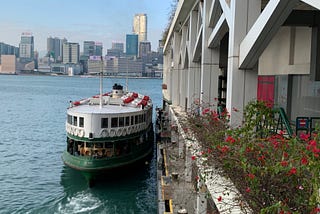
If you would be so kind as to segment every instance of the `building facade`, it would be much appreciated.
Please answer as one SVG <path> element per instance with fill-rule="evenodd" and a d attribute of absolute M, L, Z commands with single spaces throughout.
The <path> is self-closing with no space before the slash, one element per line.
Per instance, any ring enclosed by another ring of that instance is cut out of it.
<path fill-rule="evenodd" d="M 91 41 L 84 41 L 83 48 L 84 48 L 83 51 L 83 55 L 88 57 L 91 56 L 102 56 L 103 54 L 103 44 L 99 42 Z"/>
<path fill-rule="evenodd" d="M 84 50 L 83 48 L 83 55 L 88 56 L 93 56 L 94 54 L 95 49 L 94 45 L 95 47 L 95 42 L 93 41 L 84 41 L 83 46 Z"/>
<path fill-rule="evenodd" d="M 139 43 L 139 56 L 140 58 L 145 57 L 150 53 L 151 53 L 151 43 L 147 41 L 143 41 Z"/>
<path fill-rule="evenodd" d="M 15 55 L 17 58 L 19 55 L 19 48 L 8 44 L 6 44 L 2 42 L 0 42 L 0 55 Z"/>
<path fill-rule="evenodd" d="M 134 34 L 127 34 L 126 37 L 126 55 L 129 56 L 138 56 L 138 35 Z"/>
<path fill-rule="evenodd" d="M 63 44 L 63 64 L 67 64 L 69 63 L 73 64 L 77 64 L 79 63 L 80 55 L 80 47 L 78 43 L 75 43 L 67 42 Z"/>
<path fill-rule="evenodd" d="M 20 61 L 23 62 L 30 62 L 34 60 L 34 38 L 32 34 L 30 33 L 24 32 L 26 33 L 22 33 L 20 42 L 19 47 L 19 53 Z"/>
<path fill-rule="evenodd" d="M 147 15 L 145 14 L 137 14 L 134 16 L 133 23 L 133 33 L 138 35 L 138 42 L 147 41 Z"/>
<path fill-rule="evenodd" d="M 318 0 L 261 0 L 255 1 L 245 0 L 239 1 L 235 0 L 223 1 L 205 0 L 179 0 L 177 7 L 164 47 L 164 71 L 163 82 L 167 89 L 163 91 L 165 101 L 175 106 L 179 106 L 183 109 L 191 109 L 194 103 L 201 103 L 202 107 L 216 108 L 218 106 L 226 107 L 230 114 L 230 124 L 234 126 L 241 125 L 243 118 L 241 113 L 248 102 L 256 99 L 263 100 L 275 106 L 282 107 L 287 113 L 289 119 L 293 124 L 298 116 L 313 117 L 318 117 L 320 110 L 320 57 L 319 28 L 320 22 L 318 18 L 320 5 Z M 237 112 L 231 110 L 237 108 Z"/>
<path fill-rule="evenodd" d="M 16 68 L 17 64 L 16 57 L 15 55 L 1 55 L 0 57 L 1 61 L 0 66 L 0 73 L 3 74 L 15 74 L 16 72 Z"/>
<path fill-rule="evenodd" d="M 47 56 L 51 58 L 56 62 L 62 61 L 62 47 L 63 43 L 67 42 L 67 40 L 66 39 L 62 39 L 55 37 L 50 37 L 48 38 L 47 39 Z"/>

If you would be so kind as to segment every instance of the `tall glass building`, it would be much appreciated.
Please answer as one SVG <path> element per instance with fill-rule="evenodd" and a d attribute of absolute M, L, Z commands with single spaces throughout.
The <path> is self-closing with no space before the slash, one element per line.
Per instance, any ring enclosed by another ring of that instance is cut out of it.
<path fill-rule="evenodd" d="M 134 34 L 127 34 L 126 37 L 126 55 L 129 56 L 137 56 L 138 54 L 138 35 Z"/>

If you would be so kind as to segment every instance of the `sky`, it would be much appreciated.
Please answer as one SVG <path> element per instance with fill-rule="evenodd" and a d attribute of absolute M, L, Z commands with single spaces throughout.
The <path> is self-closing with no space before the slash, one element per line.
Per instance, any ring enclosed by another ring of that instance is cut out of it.
<path fill-rule="evenodd" d="M 151 41 L 152 50 L 156 50 L 158 46 L 158 42 L 161 38 L 162 33 L 167 25 L 172 4 L 176 0 L 0 0 L 1 4 L 0 21 L 0 41 L 18 47 L 22 32 L 30 32 L 34 37 L 36 51 L 43 55 L 46 51 L 48 37 L 54 37 L 65 38 L 70 42 L 76 42 L 80 44 L 80 51 L 83 52 L 83 41 L 95 41 L 103 43 L 104 53 L 112 46 L 112 42 L 121 42 L 125 43 L 126 34 L 132 33 L 133 18 L 136 13 L 146 13 L 147 17 L 148 41 Z"/>

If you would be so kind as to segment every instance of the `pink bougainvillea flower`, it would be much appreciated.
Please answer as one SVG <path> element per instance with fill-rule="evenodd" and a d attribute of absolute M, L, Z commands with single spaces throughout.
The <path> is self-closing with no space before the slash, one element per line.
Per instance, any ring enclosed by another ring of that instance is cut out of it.
<path fill-rule="evenodd" d="M 210 112 L 210 109 L 209 108 L 205 108 L 202 112 L 203 115 L 208 114 L 206 113 Z"/>
<path fill-rule="evenodd" d="M 229 136 L 225 139 L 225 142 L 230 142 L 231 144 L 235 142 L 236 141 L 233 137 Z"/>
<path fill-rule="evenodd" d="M 309 145 L 312 147 L 316 147 L 317 146 L 317 142 L 315 140 L 311 140 L 308 142 L 308 146 Z"/>
<path fill-rule="evenodd" d="M 288 166 L 288 162 L 286 161 L 282 161 L 280 162 L 281 166 L 285 167 Z"/>
<path fill-rule="evenodd" d="M 302 157 L 301 160 L 301 164 L 303 165 L 307 165 L 308 163 L 308 159 L 306 157 Z"/>
<path fill-rule="evenodd" d="M 196 160 L 196 156 L 193 155 L 191 158 L 192 160 Z"/>
<path fill-rule="evenodd" d="M 221 149 L 222 152 L 225 153 L 229 151 L 229 147 L 227 146 L 223 146 Z"/>
<path fill-rule="evenodd" d="M 300 136 L 301 139 L 305 141 L 308 141 L 310 136 L 309 134 L 301 133 Z"/>
<path fill-rule="evenodd" d="M 283 155 L 284 158 L 288 158 L 288 156 L 289 156 L 287 152 L 284 152 Z"/>
<path fill-rule="evenodd" d="M 292 167 L 288 173 L 288 175 L 292 175 L 297 173 L 297 169 L 294 167 Z"/>
<path fill-rule="evenodd" d="M 248 193 L 252 192 L 251 191 L 250 187 L 247 187 L 245 191 Z"/>
<path fill-rule="evenodd" d="M 254 179 L 255 177 L 255 175 L 251 173 L 249 173 L 248 176 L 250 179 Z"/>

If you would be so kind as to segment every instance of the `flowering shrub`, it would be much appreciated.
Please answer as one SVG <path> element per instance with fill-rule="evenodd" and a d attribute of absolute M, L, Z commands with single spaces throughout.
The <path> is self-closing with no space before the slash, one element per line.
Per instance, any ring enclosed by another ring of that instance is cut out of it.
<path fill-rule="evenodd" d="M 276 133 L 271 132 L 274 122 L 272 111 L 264 102 L 255 101 L 248 104 L 245 109 L 243 126 L 230 130 L 227 124 L 229 116 L 226 110 L 220 116 L 215 111 L 208 109 L 204 109 L 201 115 L 189 115 L 189 125 L 199 142 L 201 142 L 203 151 L 199 152 L 199 156 L 205 156 L 210 166 L 210 161 L 216 163 L 222 168 L 224 173 L 231 179 L 251 208 L 256 213 L 316 213 L 320 211 L 317 207 L 320 203 L 319 197 L 320 179 L 319 181 L 320 171 L 319 157 L 320 153 L 320 136 L 316 133 L 310 134 L 304 134 L 290 138 L 285 137 L 285 132 L 283 131 Z M 223 203 L 223 196 L 218 198 L 218 203 Z M 194 161 L 197 157 L 193 156 Z"/>

